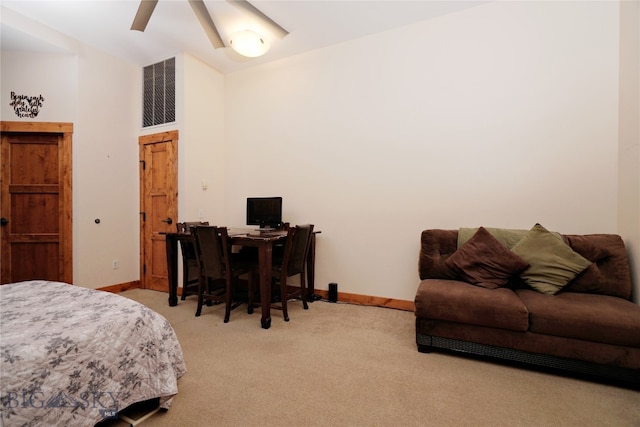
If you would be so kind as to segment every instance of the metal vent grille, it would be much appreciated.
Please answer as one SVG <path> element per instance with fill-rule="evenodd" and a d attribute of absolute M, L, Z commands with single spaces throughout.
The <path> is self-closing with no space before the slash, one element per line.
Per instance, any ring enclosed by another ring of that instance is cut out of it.
<path fill-rule="evenodd" d="M 175 122 L 175 58 L 171 58 L 164 61 L 144 67 L 143 74 L 144 81 L 143 88 L 143 127 L 147 127 L 167 123 Z"/>

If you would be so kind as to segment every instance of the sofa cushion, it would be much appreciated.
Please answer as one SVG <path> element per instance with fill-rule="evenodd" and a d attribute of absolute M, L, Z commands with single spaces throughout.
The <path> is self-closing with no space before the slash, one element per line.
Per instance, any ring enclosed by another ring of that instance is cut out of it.
<path fill-rule="evenodd" d="M 591 265 L 591 262 L 576 252 L 557 235 L 549 232 L 541 224 L 536 224 L 511 250 L 529 263 L 530 267 L 520 275 L 527 285 L 542 293 L 553 295 Z"/>
<path fill-rule="evenodd" d="M 531 332 L 603 343 L 640 348 L 640 306 L 622 298 L 610 296 L 568 292 L 560 293 L 552 297 L 527 289 L 522 289 L 516 291 L 528 310 L 530 318 L 530 328 Z"/>
<path fill-rule="evenodd" d="M 528 328 L 528 312 L 524 304 L 511 289 L 506 288 L 488 289 L 472 285 L 463 281 L 435 279 L 427 279 L 420 283 L 415 300 L 415 313 L 417 317 L 456 322 L 525 332 Z"/>
<path fill-rule="evenodd" d="M 517 275 L 530 266 L 527 262 L 511 251 L 488 232 L 484 227 L 480 227 L 475 234 L 452 254 L 445 263 L 452 268 L 467 282 L 490 289 L 494 289 L 506 285 L 510 278 Z"/>

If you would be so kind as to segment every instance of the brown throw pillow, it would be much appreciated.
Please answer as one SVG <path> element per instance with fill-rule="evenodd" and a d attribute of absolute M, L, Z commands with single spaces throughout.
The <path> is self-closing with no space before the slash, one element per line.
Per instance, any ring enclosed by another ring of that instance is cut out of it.
<path fill-rule="evenodd" d="M 484 227 L 480 227 L 476 233 L 447 259 L 445 263 L 454 270 L 466 281 L 472 284 L 491 289 L 505 286 L 511 277 L 516 276 L 529 267 L 527 262 L 511 251 L 488 232 Z"/>

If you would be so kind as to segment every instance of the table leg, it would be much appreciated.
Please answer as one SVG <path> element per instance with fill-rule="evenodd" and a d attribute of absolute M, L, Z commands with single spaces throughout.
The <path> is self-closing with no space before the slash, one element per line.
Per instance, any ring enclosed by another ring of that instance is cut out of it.
<path fill-rule="evenodd" d="M 169 292 L 169 296 L 168 300 L 169 306 L 175 306 L 178 304 L 177 291 L 178 284 L 177 267 L 178 237 L 171 235 L 167 235 L 166 238 L 167 269 L 167 273 Z"/>
<path fill-rule="evenodd" d="M 270 307 L 271 303 L 271 279 L 272 257 L 272 243 L 264 244 L 259 246 L 259 261 L 261 305 L 262 313 L 261 322 L 262 328 L 269 329 L 271 325 Z"/>
<path fill-rule="evenodd" d="M 315 269 L 315 233 L 312 233 L 311 240 L 307 257 L 306 269 L 307 279 L 307 301 L 312 302 L 316 300 L 314 293 L 315 285 L 314 287 Z"/>

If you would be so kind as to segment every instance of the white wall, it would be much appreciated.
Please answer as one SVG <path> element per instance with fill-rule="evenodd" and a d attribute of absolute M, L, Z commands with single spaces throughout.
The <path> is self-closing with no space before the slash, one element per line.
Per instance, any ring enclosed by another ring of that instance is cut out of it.
<path fill-rule="evenodd" d="M 53 54 L 2 52 L 2 120 L 53 122 L 70 122 L 74 124 L 73 145 L 73 244 L 74 258 L 73 269 L 74 283 L 83 287 L 95 288 L 139 280 L 138 152 L 137 141 L 141 120 L 140 104 L 141 86 L 141 69 L 78 43 L 66 43 L 72 49 L 67 53 Z M 33 119 L 16 117 L 7 98 L 10 91 L 30 95 L 42 95 L 45 99 L 41 112 Z M 62 36 L 50 30 L 31 23 L 28 28 L 44 40 L 63 40 Z M 119 260 L 119 270 L 112 269 L 112 260 Z M 95 219 L 100 219 L 100 224 L 95 224 Z"/>
<path fill-rule="evenodd" d="M 636 303 L 640 302 L 640 146 L 640 2 L 636 1 L 621 2 L 620 9 L 621 35 L 620 54 L 620 113 L 619 180 L 620 184 L 619 197 L 619 232 L 624 236 L 628 252 L 632 260 L 632 273 L 635 285 L 634 299 Z"/>
<path fill-rule="evenodd" d="M 78 114 L 74 124 L 73 196 L 74 200 L 74 283 L 84 286 L 94 288 L 139 280 L 139 186 L 138 135 L 142 120 L 141 106 L 142 80 L 140 67 L 117 60 L 85 46 L 79 54 L 78 85 Z M 119 268 L 115 270 L 111 267 L 113 260 L 118 260 Z M 95 219 L 100 219 L 100 224 L 95 224 Z"/>
<path fill-rule="evenodd" d="M 191 221 L 206 220 L 213 224 L 221 224 L 225 220 L 224 177 L 225 166 L 224 141 L 224 75 L 186 53 L 183 57 L 184 73 L 183 85 L 184 101 L 184 125 L 179 138 L 179 194 L 185 194 L 187 197 L 179 197 L 179 216 L 182 221 Z"/>
<path fill-rule="evenodd" d="M 316 287 L 326 290 L 328 282 L 337 282 L 342 292 L 412 300 L 418 283 L 417 266 L 420 232 L 427 228 L 453 228 L 476 225 L 529 228 L 536 222 L 564 233 L 617 232 L 618 58 L 619 19 L 617 2 L 494 2 L 465 11 L 228 75 L 226 79 L 227 166 L 226 193 L 229 223 L 244 218 L 244 201 L 247 196 L 283 195 L 285 219 L 293 223 L 313 222 L 319 230 Z"/>
<path fill-rule="evenodd" d="M 70 121 L 70 117 L 75 117 L 76 112 L 78 60 L 76 56 L 71 54 L 57 54 L 14 52 L 3 52 L 2 57 L 0 103 L 2 121 L 28 121 L 57 122 Z M 44 99 L 36 118 L 32 119 L 19 117 L 11 105 L 11 95 L 12 91 L 17 95 L 33 96 L 37 97 L 41 95 Z M 43 74 L 43 66 L 46 67 L 47 72 Z"/>

